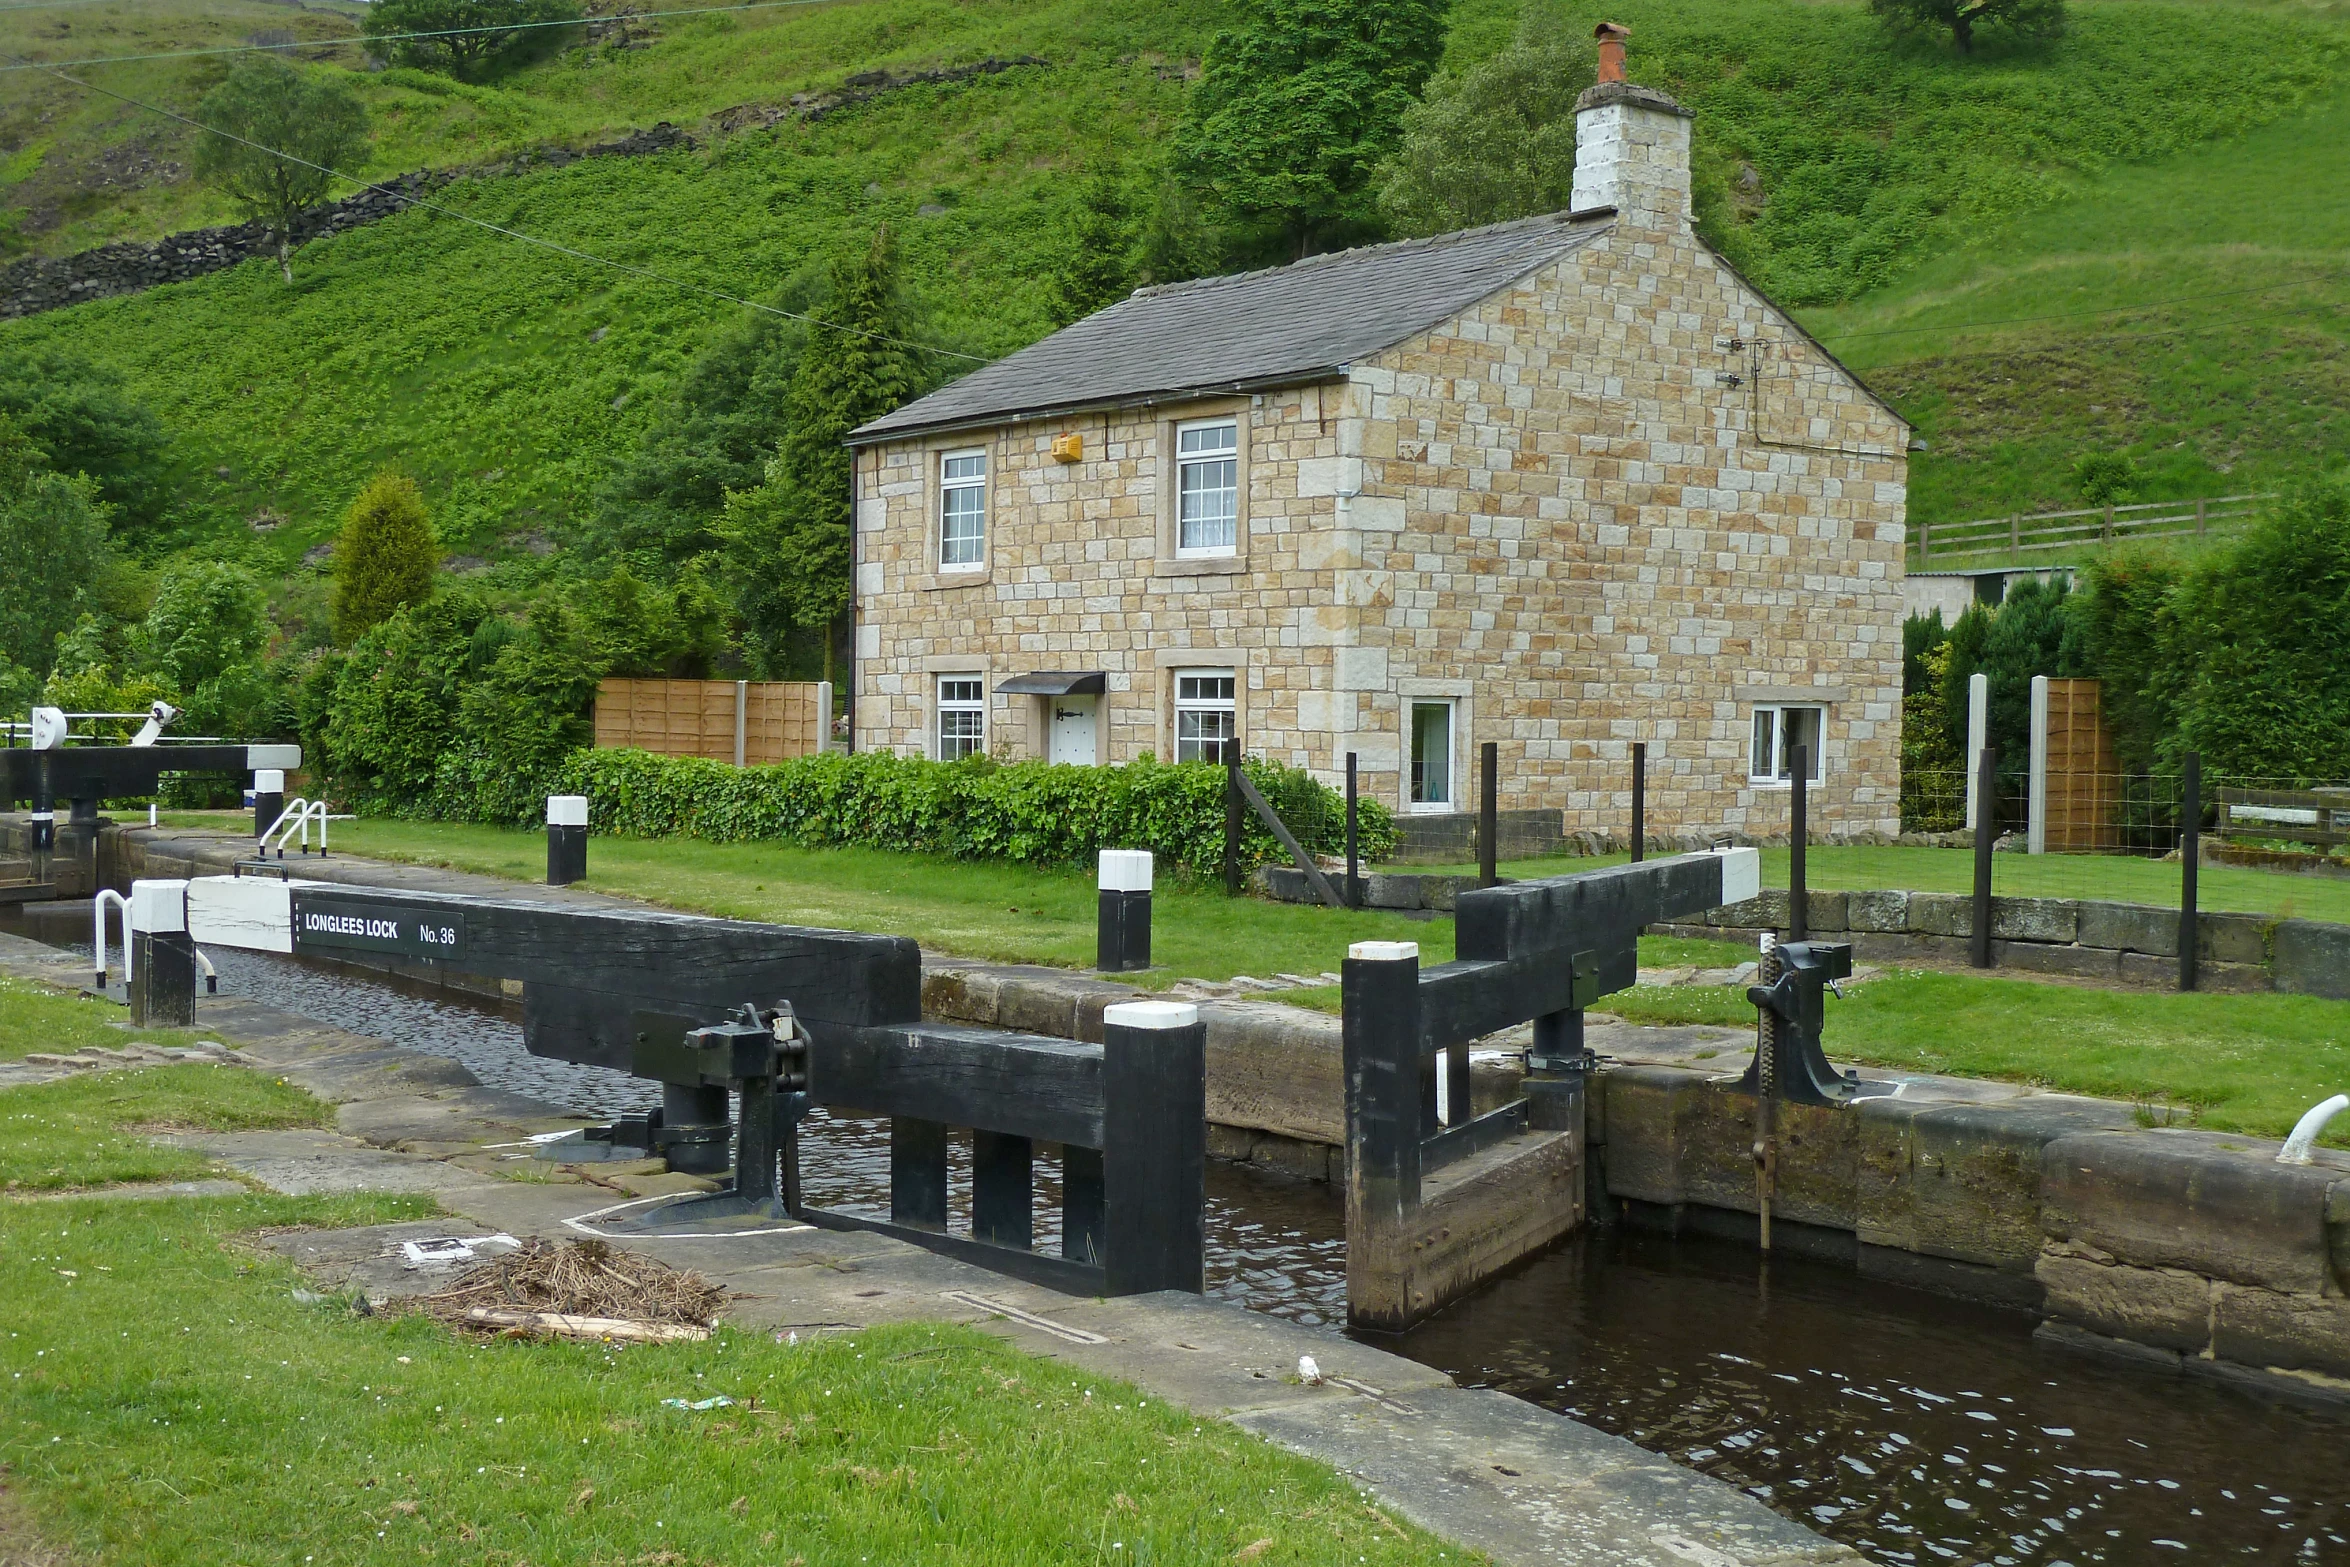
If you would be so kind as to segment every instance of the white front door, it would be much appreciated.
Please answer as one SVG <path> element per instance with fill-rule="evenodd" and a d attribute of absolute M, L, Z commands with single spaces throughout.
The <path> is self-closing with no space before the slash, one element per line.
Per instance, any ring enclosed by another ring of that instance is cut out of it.
<path fill-rule="evenodd" d="M 1072 695 L 1048 698 L 1049 726 L 1048 761 L 1053 764 L 1094 765 L 1098 758 L 1096 731 L 1099 697 L 1095 695 Z"/>

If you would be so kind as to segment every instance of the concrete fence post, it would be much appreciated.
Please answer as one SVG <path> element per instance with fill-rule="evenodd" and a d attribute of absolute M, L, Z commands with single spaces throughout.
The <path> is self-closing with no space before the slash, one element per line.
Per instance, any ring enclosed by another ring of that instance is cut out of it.
<path fill-rule="evenodd" d="M 1978 671 L 1968 678 L 1968 713 L 1965 754 L 1970 760 L 1979 757 L 1988 742 L 1988 676 Z M 1970 766 L 1967 775 L 1965 805 L 1965 829 L 1971 833 L 1977 829 L 1981 804 L 1979 769 Z"/>
<path fill-rule="evenodd" d="M 2027 803 L 2027 851 L 2035 856 L 2046 852 L 2047 797 L 2049 736 L 2049 679 L 2042 674 L 2031 679 L 2030 703 Z"/>

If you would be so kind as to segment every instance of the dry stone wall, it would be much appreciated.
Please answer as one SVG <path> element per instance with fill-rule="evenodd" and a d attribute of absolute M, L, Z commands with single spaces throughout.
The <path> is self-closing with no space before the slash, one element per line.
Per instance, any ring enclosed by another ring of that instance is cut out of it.
<path fill-rule="evenodd" d="M 196 278 L 277 253 L 276 236 L 264 224 L 249 223 L 187 231 L 147 243 L 119 242 L 60 258 L 25 258 L 0 269 L 0 319 L 13 319 Z M 304 243 L 388 218 L 458 177 L 519 173 L 539 167 L 561 167 L 585 158 L 648 155 L 694 144 L 688 134 L 665 122 L 618 139 L 580 149 L 554 148 L 520 155 L 500 165 L 467 171 L 418 171 L 391 178 L 344 199 L 314 207 L 296 223 L 297 238 Z"/>

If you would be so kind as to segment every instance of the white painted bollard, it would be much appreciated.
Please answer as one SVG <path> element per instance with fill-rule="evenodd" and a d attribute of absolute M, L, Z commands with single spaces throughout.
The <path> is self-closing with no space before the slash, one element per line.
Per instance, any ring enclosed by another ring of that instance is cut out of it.
<path fill-rule="evenodd" d="M 1098 861 L 1097 970 L 1104 972 L 1130 972 L 1151 967 L 1151 906 L 1154 870 L 1153 855 L 1148 851 L 1102 850 Z"/>
<path fill-rule="evenodd" d="M 548 860 L 547 885 L 564 886 L 586 878 L 587 867 L 588 798 L 583 795 L 559 795 L 547 797 Z"/>
<path fill-rule="evenodd" d="M 184 879 L 134 880 L 129 903 L 131 957 L 125 967 L 133 1023 L 144 1026 L 191 1027 L 194 1022 L 197 964 L 187 916 L 188 881 Z"/>

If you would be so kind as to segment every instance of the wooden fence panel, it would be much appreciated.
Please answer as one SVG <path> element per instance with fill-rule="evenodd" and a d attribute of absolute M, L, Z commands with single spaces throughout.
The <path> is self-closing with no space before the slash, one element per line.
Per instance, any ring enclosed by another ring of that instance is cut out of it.
<path fill-rule="evenodd" d="M 2041 833 L 2045 852 L 2094 852 L 2113 849 L 2119 842 L 2120 779 L 2110 731 L 2102 716 L 2100 682 L 2094 679 L 2049 679 L 2048 684 L 2046 745 L 2045 822 Z"/>
<path fill-rule="evenodd" d="M 600 684 L 595 710 L 594 743 L 598 748 L 637 748 L 664 755 L 701 757 L 728 762 L 760 763 L 779 761 L 821 750 L 829 727 L 829 687 L 813 682 L 751 682 L 608 678 Z"/>

